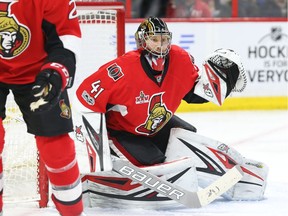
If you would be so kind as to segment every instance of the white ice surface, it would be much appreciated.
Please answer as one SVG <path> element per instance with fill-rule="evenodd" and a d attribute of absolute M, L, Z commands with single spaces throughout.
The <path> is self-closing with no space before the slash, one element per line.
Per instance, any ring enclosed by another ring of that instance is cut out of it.
<path fill-rule="evenodd" d="M 178 115 L 195 126 L 198 130 L 199 134 L 221 141 L 233 147 L 246 157 L 264 162 L 268 165 L 270 169 L 268 183 L 264 200 L 255 202 L 237 202 L 225 201 L 222 199 L 217 200 L 204 208 L 198 209 L 193 209 L 181 208 L 157 211 L 138 209 L 115 209 L 111 206 L 109 209 L 97 208 L 89 208 L 85 209 L 86 216 L 114 216 L 118 215 L 133 216 L 218 216 L 238 216 L 242 215 L 255 216 L 288 216 L 288 111 L 283 110 L 281 111 L 241 111 L 219 112 L 208 112 L 182 113 Z M 5 204 L 4 209 L 4 216 L 59 216 L 56 210 L 52 207 L 41 209 L 37 208 L 37 203 L 20 203 L 16 204 Z"/>

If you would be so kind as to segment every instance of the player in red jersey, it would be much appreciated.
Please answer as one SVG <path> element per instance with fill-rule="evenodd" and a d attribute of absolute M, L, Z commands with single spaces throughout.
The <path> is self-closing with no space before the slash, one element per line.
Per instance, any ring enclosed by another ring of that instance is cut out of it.
<path fill-rule="evenodd" d="M 151 164 L 163 162 L 165 158 L 164 154 L 169 136 L 170 127 L 182 127 L 193 131 L 197 131 L 193 126 L 173 115 L 183 99 L 189 103 L 204 103 L 208 100 L 195 94 L 195 87 L 199 78 L 199 69 L 194 63 L 193 57 L 181 48 L 175 45 L 171 45 L 172 34 L 168 29 L 166 23 L 160 19 L 152 17 L 144 21 L 139 27 L 136 33 L 137 50 L 131 51 L 120 57 L 104 65 L 95 73 L 87 78 L 80 86 L 77 91 L 77 98 L 84 106 L 92 111 L 102 113 L 106 113 L 106 120 L 109 137 L 115 141 L 114 144 L 129 160 L 138 165 L 143 164 Z M 235 85 L 240 71 L 235 68 L 235 77 L 231 76 L 225 85 L 227 89 L 226 96 L 228 96 Z M 147 148 L 140 151 L 139 148 Z"/>
<path fill-rule="evenodd" d="M 213 154 L 220 150 L 226 151 L 224 156 L 233 162 L 242 164 L 243 158 L 234 150 L 225 146 L 219 146 L 219 143 L 203 138 L 194 138 L 196 131 L 195 127 L 174 115 L 182 100 L 188 103 L 204 103 L 210 101 L 218 105 L 222 105 L 223 101 L 229 96 L 232 91 L 242 91 L 246 85 L 245 71 L 239 57 L 234 51 L 227 49 L 218 49 L 206 58 L 200 71 L 194 63 L 194 58 L 183 49 L 175 45 L 171 45 L 172 34 L 163 20 L 155 17 L 150 17 L 141 23 L 135 34 L 136 41 L 138 49 L 127 53 L 101 66 L 98 71 L 88 77 L 81 83 L 76 92 L 77 99 L 75 103 L 82 115 L 83 122 L 87 132 L 87 142 L 95 143 L 94 147 L 98 154 L 100 149 L 95 133 L 101 130 L 103 147 L 107 146 L 113 150 L 111 154 L 121 159 L 126 159 L 138 166 L 159 164 L 165 162 L 169 154 L 169 160 L 178 156 L 190 156 L 192 149 L 199 146 L 203 155 L 195 160 L 195 164 L 202 166 L 203 162 L 214 162 L 211 166 L 206 164 L 211 170 L 204 168 L 198 169 L 207 172 L 204 179 L 207 183 L 207 173 L 214 179 L 224 174 L 215 172 L 220 166 L 223 172 L 234 165 L 226 164 Z M 237 192 L 229 195 L 230 198 L 253 198 L 257 199 L 262 196 L 265 188 L 267 170 L 261 168 L 262 178 L 252 180 L 259 186 L 257 189 L 237 186 Z M 185 140 L 187 136 L 192 138 L 188 143 L 194 143 L 187 155 L 184 150 L 186 146 L 178 140 Z M 97 161 L 95 170 L 105 170 L 105 165 L 109 169 L 109 158 L 104 157 L 100 169 L 97 169 Z M 175 133 L 170 132 L 176 128 L 183 129 Z M 106 155 L 109 149 L 103 149 L 102 154 Z M 256 191 L 253 196 L 246 191 Z M 251 181 L 251 175 L 247 177 L 247 182 Z M 202 144 L 208 141 L 207 147 Z M 188 134 L 185 138 L 184 134 Z"/>
<path fill-rule="evenodd" d="M 45 164 L 52 189 L 52 197 L 57 209 L 62 216 L 74 216 L 81 215 L 83 210 L 80 175 L 75 153 L 74 141 L 67 134 L 73 130 L 69 100 L 66 89 L 72 86 L 75 70 L 77 47 L 81 38 L 81 33 L 76 12 L 76 6 L 74 0 L 0 0 L 0 123 L 0 152 L 2 153 L 4 145 L 4 131 L 2 121 L 5 117 L 5 103 L 10 90 L 13 94 L 16 102 L 20 108 L 29 133 L 34 134 L 40 155 Z M 2 159 L 1 157 L 0 168 L 0 212 L 2 212 L 3 172 Z"/>

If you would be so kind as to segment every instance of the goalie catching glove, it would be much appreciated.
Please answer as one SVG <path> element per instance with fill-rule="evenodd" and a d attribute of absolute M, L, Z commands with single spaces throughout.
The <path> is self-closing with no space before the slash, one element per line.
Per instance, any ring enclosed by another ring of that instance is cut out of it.
<path fill-rule="evenodd" d="M 245 89 L 247 82 L 244 68 L 241 62 L 239 55 L 232 50 L 226 49 L 219 49 L 210 54 L 206 59 L 203 64 L 203 68 L 195 86 L 194 93 L 205 99 L 218 105 L 222 105 L 225 99 L 229 96 L 231 92 L 241 92 Z"/>
<path fill-rule="evenodd" d="M 43 66 L 41 71 L 36 77 L 35 82 L 32 88 L 32 93 L 36 100 L 30 104 L 30 108 L 32 111 L 39 112 L 47 111 L 54 107 L 58 103 L 61 93 L 67 85 L 69 77 L 69 74 L 66 68 L 62 65 L 58 63 L 48 63 Z"/>

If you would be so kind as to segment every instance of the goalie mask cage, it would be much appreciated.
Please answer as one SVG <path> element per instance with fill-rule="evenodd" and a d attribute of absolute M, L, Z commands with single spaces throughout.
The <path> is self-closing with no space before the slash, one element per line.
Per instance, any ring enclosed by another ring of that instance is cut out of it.
<path fill-rule="evenodd" d="M 6 118 L 3 122 L 5 130 L 5 147 L 2 155 L 3 163 L 3 197 L 4 203 L 26 202 L 34 201 L 39 202 L 39 207 L 46 207 L 49 200 L 49 186 L 47 177 L 45 173 L 45 167 L 39 158 L 35 141 L 34 136 L 27 133 L 27 129 L 17 105 L 15 104 L 12 93 L 10 93 L 7 100 L 6 107 Z M 82 35 L 81 51 L 77 63 L 77 69 L 74 86 L 69 92 L 70 96 L 74 92 L 73 88 L 77 87 L 80 81 L 90 74 L 94 72 L 103 64 L 125 53 L 125 22 L 125 14 L 124 5 L 119 2 L 108 2 L 76 1 L 77 9 Z M 80 143 L 75 141 L 77 157 L 78 157 L 77 146 Z M 81 161 L 78 161 L 80 168 L 81 172 Z"/>

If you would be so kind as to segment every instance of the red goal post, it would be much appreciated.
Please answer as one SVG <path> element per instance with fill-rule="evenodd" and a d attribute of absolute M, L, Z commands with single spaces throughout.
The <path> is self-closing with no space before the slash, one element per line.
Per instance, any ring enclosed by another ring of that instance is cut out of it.
<path fill-rule="evenodd" d="M 82 19 L 82 17 L 79 13 L 83 10 L 88 9 L 88 10 L 92 9 L 107 11 L 107 10 L 112 11 L 114 10 L 116 13 L 114 19 L 112 14 L 112 20 L 107 19 L 106 21 L 110 22 L 111 24 L 115 23 L 117 27 L 116 31 L 117 51 L 117 56 L 120 56 L 125 53 L 125 8 L 123 4 L 124 3 L 119 2 L 107 1 L 94 1 L 84 0 L 78 1 L 80 0 L 76 1 L 76 2 L 79 18 L 80 24 L 83 23 L 92 24 L 96 22 L 101 23 L 105 22 L 105 20 L 101 20 L 101 15 L 103 18 L 106 14 L 99 14 L 99 18 L 94 20 L 92 19 Z"/>
<path fill-rule="evenodd" d="M 45 166 L 40 161 L 34 137 L 33 135 L 26 133 L 27 129 L 22 117 L 21 113 L 13 98 L 12 94 L 9 94 L 6 105 L 6 118 L 3 123 L 6 132 L 5 137 L 5 146 L 2 157 L 3 159 L 3 176 L 4 184 L 3 197 L 4 203 L 27 202 L 38 202 L 40 207 L 46 207 L 49 200 L 49 186 L 45 171 Z M 77 69 L 76 76 L 73 88 L 69 90 L 70 94 L 80 81 L 91 73 L 96 71 L 99 66 L 125 53 L 125 9 L 123 4 L 119 2 L 96 2 L 76 1 L 78 17 L 82 33 L 82 42 L 80 55 L 77 64 Z M 78 149 L 79 143 L 76 142 L 76 152 Z M 79 161 L 80 171 L 81 173 L 81 161 Z M 71 137 L 75 134 L 71 132 Z"/>

